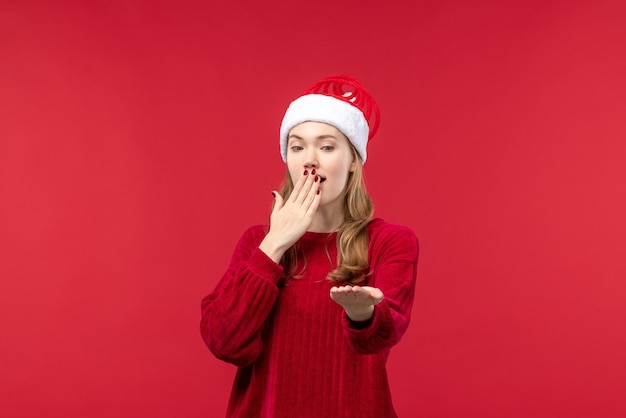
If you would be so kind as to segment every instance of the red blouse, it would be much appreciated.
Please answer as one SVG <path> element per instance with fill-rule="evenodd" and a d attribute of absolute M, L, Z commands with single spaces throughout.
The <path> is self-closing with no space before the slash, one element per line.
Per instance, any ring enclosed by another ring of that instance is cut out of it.
<path fill-rule="evenodd" d="M 373 318 L 366 327 L 354 327 L 340 306 L 330 298 L 330 288 L 336 284 L 325 277 L 337 264 L 336 234 L 307 232 L 297 243 L 299 263 L 306 263 L 306 268 L 299 278 L 288 280 L 284 286 L 280 280 L 283 269 L 258 248 L 268 227 L 254 225 L 245 232 L 237 245 L 228 269 L 213 292 L 202 300 L 201 334 L 210 351 L 218 358 L 238 366 L 226 417 L 305 418 L 396 417 L 387 380 L 386 361 L 391 347 L 398 343 L 408 326 L 414 296 L 419 243 L 413 231 L 405 227 L 391 224 L 376 218 L 368 226 L 370 275 L 367 284 L 381 289 L 385 299 L 375 307 Z"/>

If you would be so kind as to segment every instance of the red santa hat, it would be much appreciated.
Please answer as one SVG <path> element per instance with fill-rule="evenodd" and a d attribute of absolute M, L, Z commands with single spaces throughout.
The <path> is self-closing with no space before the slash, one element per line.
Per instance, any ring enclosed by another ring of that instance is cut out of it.
<path fill-rule="evenodd" d="M 322 122 L 334 126 L 344 134 L 356 149 L 364 163 L 367 157 L 366 147 L 368 142 L 375 134 L 378 129 L 380 117 L 378 106 L 371 95 L 354 77 L 346 75 L 336 75 L 327 77 L 313 84 L 298 98 L 290 104 L 283 118 L 280 130 L 280 147 L 282 158 L 286 163 L 288 135 L 292 128 L 301 123 L 308 121 Z"/>

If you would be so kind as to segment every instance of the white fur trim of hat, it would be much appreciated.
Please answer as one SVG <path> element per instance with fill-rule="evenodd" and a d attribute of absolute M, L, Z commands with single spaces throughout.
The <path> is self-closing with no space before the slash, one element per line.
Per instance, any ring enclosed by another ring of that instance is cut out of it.
<path fill-rule="evenodd" d="M 369 128 L 366 118 L 359 108 L 343 100 L 323 94 L 307 94 L 293 101 L 289 106 L 283 118 L 280 130 L 280 149 L 283 161 L 287 161 L 287 146 L 289 131 L 299 124 L 308 121 L 321 122 L 334 126 L 344 134 L 356 149 L 364 163 L 367 157 L 366 148 L 369 136 Z"/>

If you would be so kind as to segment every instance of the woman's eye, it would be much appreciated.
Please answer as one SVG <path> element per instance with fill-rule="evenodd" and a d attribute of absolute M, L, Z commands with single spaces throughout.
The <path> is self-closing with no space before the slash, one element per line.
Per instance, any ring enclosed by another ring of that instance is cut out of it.
<path fill-rule="evenodd" d="M 327 151 L 331 151 L 335 148 L 332 146 L 326 145 L 328 146 L 324 146 L 323 145 L 322 150 Z"/>
<path fill-rule="evenodd" d="M 303 148 L 300 146 L 293 146 L 289 149 L 292 149 L 290 150 L 294 152 L 301 151 Z"/>

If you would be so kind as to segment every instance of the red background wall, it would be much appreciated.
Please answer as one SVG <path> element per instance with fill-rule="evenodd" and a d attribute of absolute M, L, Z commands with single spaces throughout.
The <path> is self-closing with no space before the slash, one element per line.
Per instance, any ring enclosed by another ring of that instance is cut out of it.
<path fill-rule="evenodd" d="M 214 360 L 198 336 L 199 302 L 222 275 L 236 240 L 247 225 L 267 221 L 272 190 L 285 171 L 278 152 L 277 130 L 285 107 L 311 82 L 331 73 L 353 73 L 377 96 L 382 112 L 382 127 L 371 145 L 365 174 L 380 217 L 412 227 L 421 239 L 421 255 L 413 323 L 401 344 L 391 353 L 389 371 L 397 410 L 401 417 L 625 417 L 626 361 L 626 245 L 626 120 L 626 9 L 623 1 L 436 1 L 372 2 L 355 0 L 307 2 L 3 1 L 0 5 L 0 411 L 4 417 L 221 417 L 224 413 L 235 367 Z"/>

